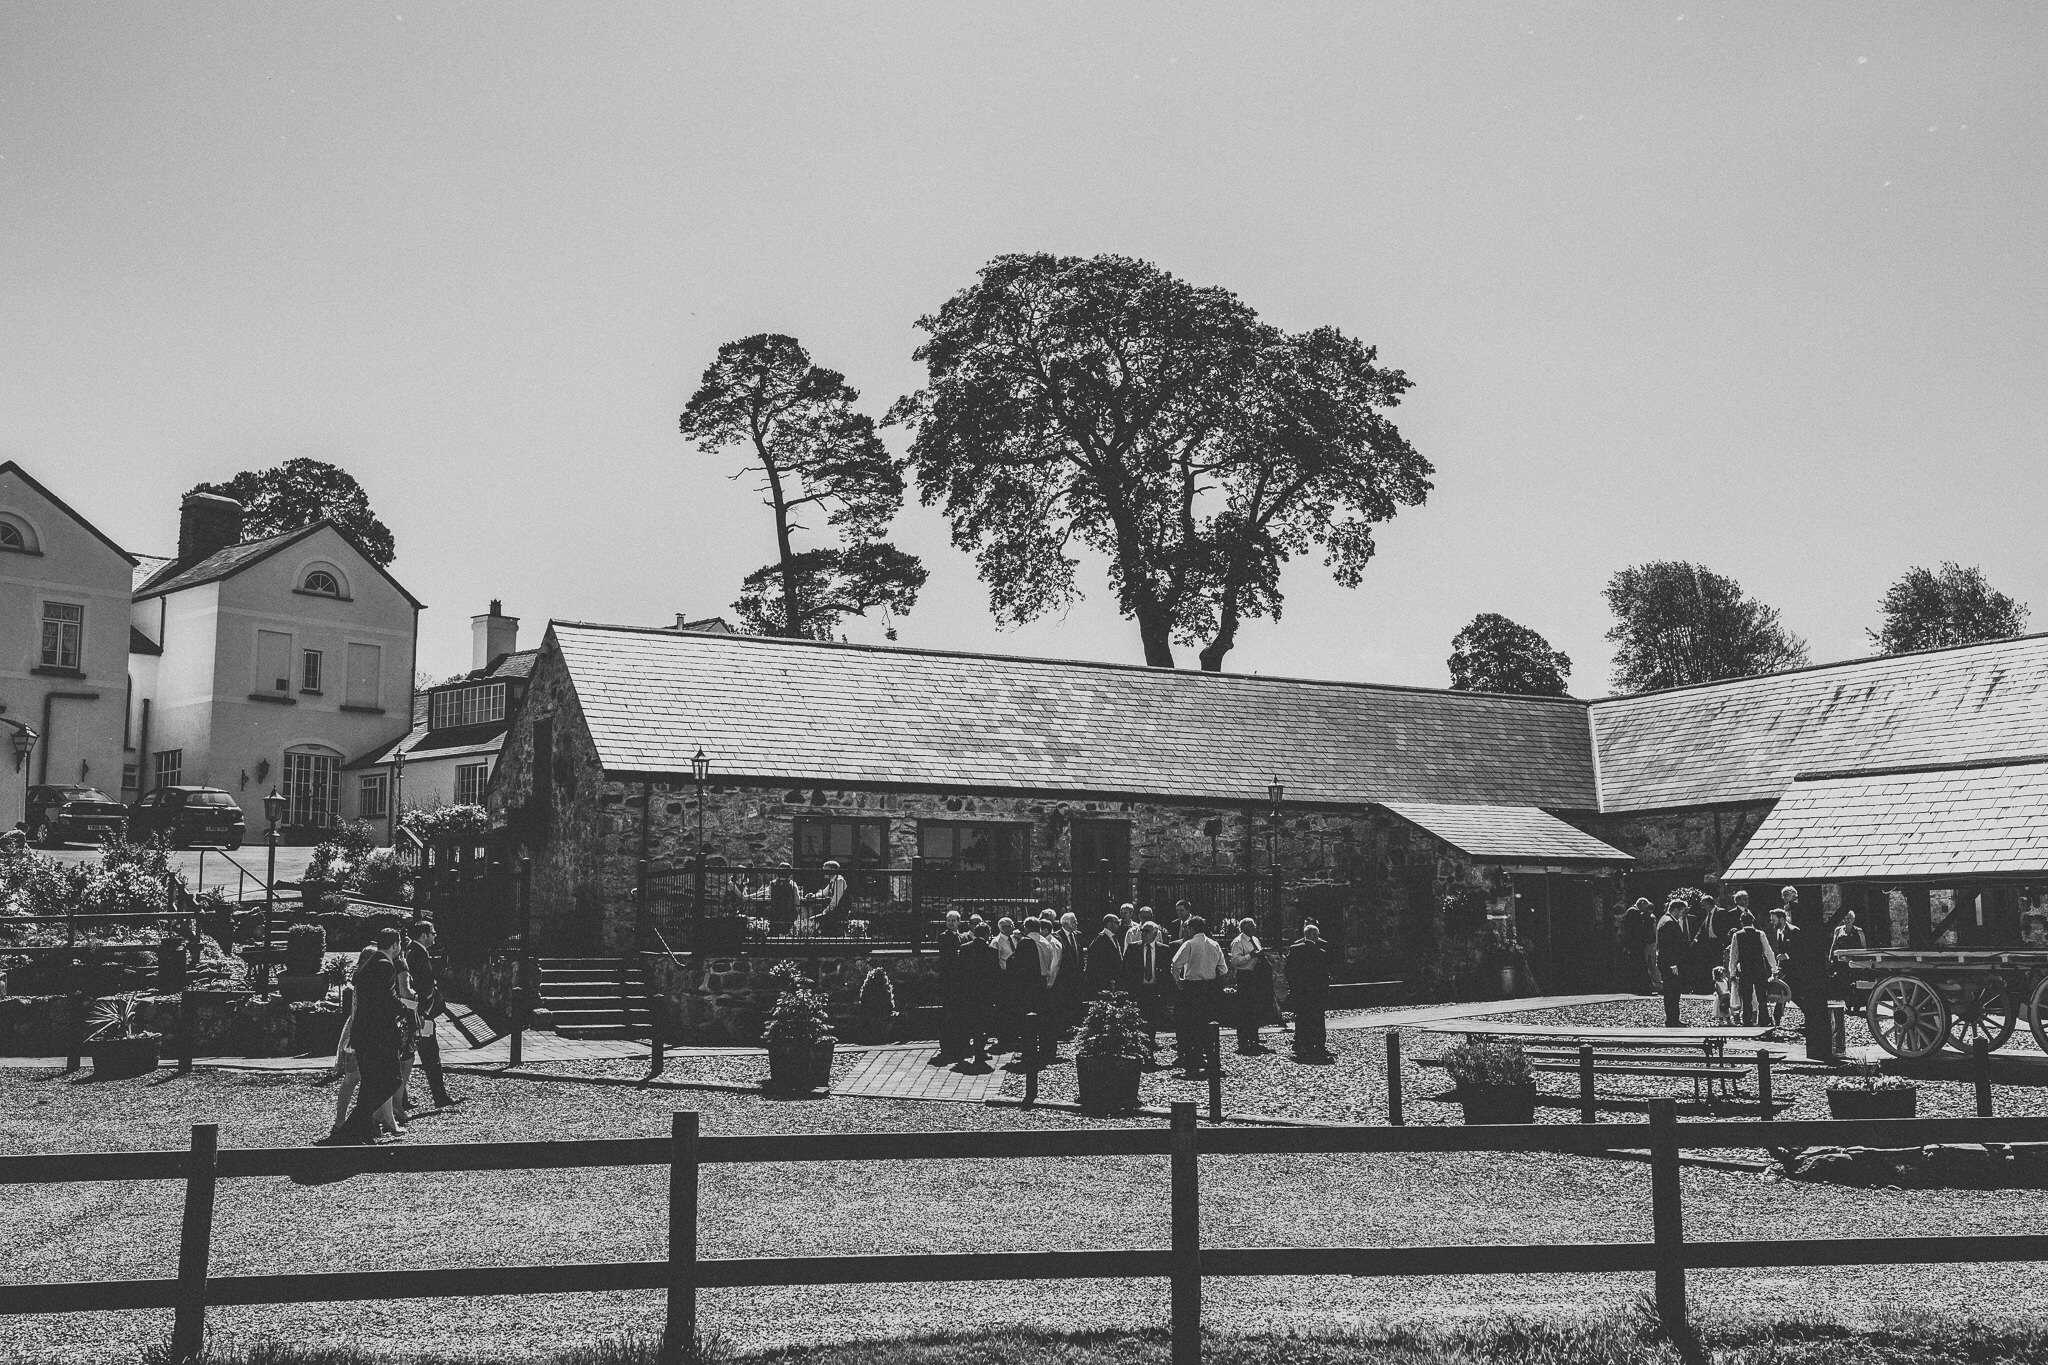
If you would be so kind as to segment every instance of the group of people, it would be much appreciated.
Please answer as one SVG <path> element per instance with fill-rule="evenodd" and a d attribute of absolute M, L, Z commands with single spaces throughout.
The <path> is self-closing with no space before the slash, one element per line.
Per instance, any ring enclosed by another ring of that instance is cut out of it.
<path fill-rule="evenodd" d="M 1021 1051 L 1031 1057 L 1043 1056 L 1053 1038 L 1077 1021 L 1090 999 L 1113 992 L 1129 995 L 1144 1017 L 1153 1048 L 1162 1025 L 1172 1024 L 1176 1040 L 1176 1064 L 1195 1077 L 1217 1062 L 1209 1056 L 1207 1027 L 1216 1021 L 1234 1023 L 1240 1054 L 1261 1053 L 1260 1027 L 1281 1021 L 1274 990 L 1273 958 L 1252 919 L 1224 920 L 1217 935 L 1183 900 L 1165 924 L 1147 907 L 1124 904 L 1085 939 L 1076 914 L 1045 911 L 1018 921 L 948 912 L 938 938 L 943 1012 L 938 1061 L 986 1061 L 991 1052 Z M 1328 1058 L 1323 1007 L 1329 981 L 1329 949 L 1312 923 L 1284 958 L 1295 1019 L 1294 1050 L 1304 1061 Z"/>
<path fill-rule="evenodd" d="M 447 1091 L 438 1048 L 437 1021 L 447 1010 L 434 952 L 435 930 L 431 921 L 414 920 L 403 934 L 396 927 L 380 930 L 375 944 L 361 950 L 343 994 L 343 1022 L 337 1050 L 336 1070 L 339 1076 L 333 1126 L 320 1145 L 365 1145 L 404 1137 L 415 1107 L 409 1088 L 415 1066 L 424 1073 L 436 1108 L 450 1108 L 463 1102 Z"/>
<path fill-rule="evenodd" d="M 1759 925 L 1746 891 L 1739 891 L 1725 907 L 1710 893 L 1696 909 L 1684 896 L 1673 896 L 1642 939 L 1653 990 L 1663 996 L 1666 1026 L 1681 1026 L 1679 1004 L 1686 974 L 1702 964 L 1710 970 L 1715 1000 L 1715 1024 L 1782 1025 L 1787 1001 L 1799 1009 L 1809 1057 L 1832 1057 L 1834 1044 L 1830 1015 L 1830 963 L 1834 947 L 1863 947 L 1862 933 L 1849 911 L 1827 948 L 1794 921 L 1800 904 L 1796 887 L 1781 889 L 1779 905 L 1768 912 L 1768 925 Z M 1626 929 L 1631 916 L 1636 926 L 1651 917 L 1651 903 L 1644 897 L 1624 912 Z"/>

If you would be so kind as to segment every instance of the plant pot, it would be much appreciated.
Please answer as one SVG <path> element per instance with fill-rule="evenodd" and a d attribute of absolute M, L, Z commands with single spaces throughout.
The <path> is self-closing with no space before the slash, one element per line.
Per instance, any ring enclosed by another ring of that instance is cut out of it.
<path fill-rule="evenodd" d="M 1081 1056 L 1076 1059 L 1078 1099 L 1081 1108 L 1093 1113 L 1109 1113 L 1126 1112 L 1137 1108 L 1142 1065 L 1137 1059 L 1113 1056 L 1095 1057 Z"/>
<path fill-rule="evenodd" d="M 829 1087 L 835 1051 L 836 1040 L 827 1037 L 812 1045 L 769 1047 L 770 1078 L 769 1083 L 773 1089 L 797 1092 L 807 1092 Z"/>
<path fill-rule="evenodd" d="M 1915 1118 L 1917 1111 L 1917 1087 L 1879 1091 L 1853 1090 L 1829 1090 L 1827 1097 L 1831 1117 L 1835 1119 Z"/>
<path fill-rule="evenodd" d="M 1464 1122 L 1469 1125 L 1508 1124 L 1530 1124 L 1534 1122 L 1536 1092 L 1534 1084 L 1522 1086 L 1463 1087 L 1458 1092 L 1464 1115 Z"/>
<path fill-rule="evenodd" d="M 147 1033 L 133 1036 L 91 1040 L 86 1043 L 86 1051 L 91 1060 L 94 1075 L 102 1079 L 116 1079 L 141 1075 L 155 1070 L 159 1061 L 161 1034 Z"/>

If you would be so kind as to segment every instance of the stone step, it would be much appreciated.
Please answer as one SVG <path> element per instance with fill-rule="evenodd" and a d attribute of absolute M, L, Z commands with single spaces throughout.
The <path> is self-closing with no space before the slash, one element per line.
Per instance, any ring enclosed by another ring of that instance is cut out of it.
<path fill-rule="evenodd" d="M 616 970 L 621 959 L 617 957 L 559 957 L 559 958 L 538 958 L 538 965 L 543 971 L 553 969 L 605 970 Z"/>
<path fill-rule="evenodd" d="M 640 999 L 648 993 L 640 983 L 630 983 L 625 991 L 621 991 L 616 983 L 582 985 L 545 985 L 541 993 L 544 999 L 551 1001 L 596 1000 L 617 1000 L 623 995 L 630 999 Z"/>
<path fill-rule="evenodd" d="M 617 983 L 621 978 L 621 973 L 575 970 L 544 971 L 539 975 L 542 984 L 592 984 L 604 982 Z M 647 979 L 647 973 L 636 968 L 623 974 L 625 980 L 631 981 Z"/>
<path fill-rule="evenodd" d="M 619 1024 L 601 1024 L 585 1025 L 564 1023 L 556 1028 L 557 1037 L 572 1039 L 608 1040 L 633 1040 L 644 1039 L 649 1031 L 645 1025 L 631 1027 Z"/>

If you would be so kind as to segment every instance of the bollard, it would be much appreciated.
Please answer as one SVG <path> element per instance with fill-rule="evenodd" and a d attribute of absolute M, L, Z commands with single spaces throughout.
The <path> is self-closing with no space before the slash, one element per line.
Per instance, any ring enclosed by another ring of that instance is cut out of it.
<path fill-rule="evenodd" d="M 1990 1049 L 1987 1038 L 1979 1037 L 1973 1040 L 1971 1051 L 1977 1117 L 1992 1118 L 1994 1111 L 1989 1059 Z"/>
<path fill-rule="evenodd" d="M 1388 1123 L 1393 1126 L 1403 1126 L 1402 1090 L 1401 1037 L 1399 1030 L 1389 1030 L 1386 1036 L 1388 1113 Z"/>

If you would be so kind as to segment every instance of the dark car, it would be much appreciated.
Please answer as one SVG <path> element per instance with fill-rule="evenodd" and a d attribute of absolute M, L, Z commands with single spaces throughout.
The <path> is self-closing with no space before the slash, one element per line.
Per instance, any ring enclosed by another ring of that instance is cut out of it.
<path fill-rule="evenodd" d="M 245 832 L 244 816 L 234 798 L 224 790 L 193 786 L 165 786 L 145 794 L 129 810 L 129 838 L 138 842 L 160 835 L 176 848 L 199 843 L 217 844 L 231 850 L 241 847 Z"/>
<path fill-rule="evenodd" d="M 127 826 L 127 808 L 94 788 L 76 785 L 41 785 L 28 788 L 26 824 L 31 838 L 44 848 L 59 848 L 70 842 L 99 842 L 121 835 Z"/>

